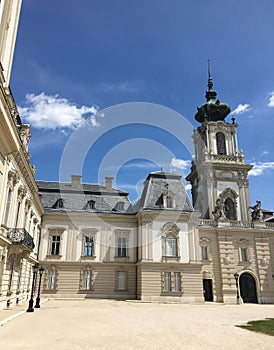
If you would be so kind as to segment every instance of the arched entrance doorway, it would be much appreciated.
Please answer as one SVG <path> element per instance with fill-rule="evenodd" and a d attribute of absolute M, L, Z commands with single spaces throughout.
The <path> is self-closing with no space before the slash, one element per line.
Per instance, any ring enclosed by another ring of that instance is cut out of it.
<path fill-rule="evenodd" d="M 239 281 L 240 293 L 244 303 L 258 303 L 256 286 L 256 282 L 253 276 L 249 273 L 246 272 L 242 274 L 241 273 Z"/>

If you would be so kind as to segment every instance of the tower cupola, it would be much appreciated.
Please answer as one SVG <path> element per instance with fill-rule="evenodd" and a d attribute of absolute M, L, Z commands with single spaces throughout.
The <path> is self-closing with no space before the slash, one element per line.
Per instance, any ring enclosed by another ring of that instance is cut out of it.
<path fill-rule="evenodd" d="M 213 90 L 213 81 L 211 76 L 210 67 L 210 63 L 208 60 L 208 89 L 205 96 L 206 98 L 206 103 L 201 106 L 202 107 L 197 107 L 197 112 L 195 116 L 195 118 L 199 123 L 214 121 L 223 121 L 230 112 L 230 107 L 225 103 L 220 102 L 217 98 L 216 100 L 217 93 Z"/>

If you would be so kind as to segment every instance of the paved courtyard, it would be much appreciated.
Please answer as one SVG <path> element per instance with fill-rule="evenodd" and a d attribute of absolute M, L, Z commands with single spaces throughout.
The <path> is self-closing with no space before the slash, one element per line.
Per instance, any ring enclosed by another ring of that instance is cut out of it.
<path fill-rule="evenodd" d="M 41 308 L 32 313 L 24 313 L 1 326 L 0 331 L 0 348 L 9 350 L 16 349 L 77 349 L 194 349 L 274 349 L 274 338 L 266 335 L 251 332 L 235 327 L 235 324 L 242 324 L 250 320 L 274 317 L 274 305 L 255 305 L 251 304 L 239 305 L 208 304 L 202 305 L 164 304 L 100 300 L 51 300 L 42 304 Z"/>

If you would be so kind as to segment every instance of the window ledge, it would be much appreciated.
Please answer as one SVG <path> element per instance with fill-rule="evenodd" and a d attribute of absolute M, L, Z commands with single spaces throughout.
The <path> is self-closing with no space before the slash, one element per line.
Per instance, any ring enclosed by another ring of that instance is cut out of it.
<path fill-rule="evenodd" d="M 43 294 L 50 294 L 57 293 L 58 289 L 54 288 L 56 289 L 45 289 L 43 290 Z"/>
<path fill-rule="evenodd" d="M 84 290 L 86 289 L 79 289 L 78 293 L 81 294 L 92 294 L 94 291 L 94 289 Z"/>
<path fill-rule="evenodd" d="M 62 257 L 62 255 L 47 255 L 46 258 L 51 260 L 56 259 L 60 260 Z"/>
<path fill-rule="evenodd" d="M 91 256 L 89 256 L 81 255 L 81 260 L 92 260 L 96 259 L 96 256 L 95 255 Z"/>
<path fill-rule="evenodd" d="M 129 256 L 124 256 L 126 257 L 120 256 L 116 256 L 113 258 L 117 261 L 128 261 L 129 260 Z"/>
<path fill-rule="evenodd" d="M 252 261 L 239 261 L 239 265 L 248 265 L 252 263 Z"/>
<path fill-rule="evenodd" d="M 128 293 L 128 289 L 122 289 L 124 290 L 116 289 L 113 291 L 120 293 Z"/>
<path fill-rule="evenodd" d="M 162 261 L 165 262 L 179 262 L 180 260 L 180 256 L 162 256 Z"/>
<path fill-rule="evenodd" d="M 183 292 L 181 291 L 162 291 L 161 294 L 162 296 L 166 296 L 179 297 L 183 295 Z"/>

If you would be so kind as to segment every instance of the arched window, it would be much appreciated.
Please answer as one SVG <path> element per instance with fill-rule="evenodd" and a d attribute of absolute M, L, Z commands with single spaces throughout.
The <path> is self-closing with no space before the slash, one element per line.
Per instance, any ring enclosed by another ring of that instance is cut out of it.
<path fill-rule="evenodd" d="M 165 242 L 165 256 L 170 257 L 176 257 L 177 255 L 177 240 L 175 236 L 173 234 L 169 233 L 166 237 Z"/>
<path fill-rule="evenodd" d="M 226 198 L 225 202 L 224 203 L 225 215 L 228 220 L 235 220 L 237 219 L 236 216 L 235 204 L 231 198 Z"/>
<path fill-rule="evenodd" d="M 217 150 L 217 154 L 220 155 L 226 155 L 226 146 L 225 137 L 223 133 L 219 132 L 217 133 L 216 134 L 216 138 Z"/>

